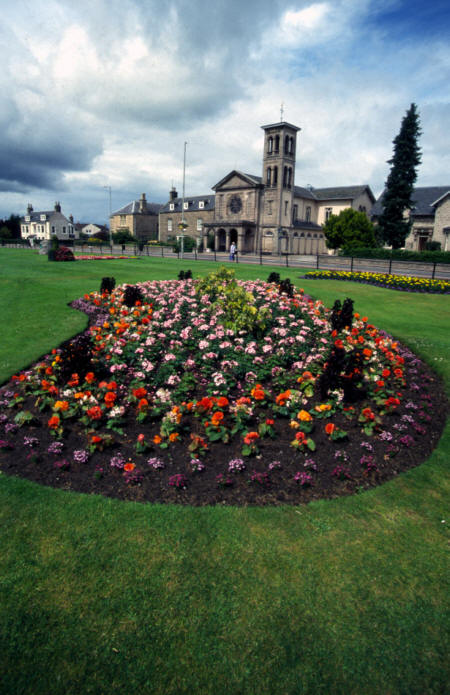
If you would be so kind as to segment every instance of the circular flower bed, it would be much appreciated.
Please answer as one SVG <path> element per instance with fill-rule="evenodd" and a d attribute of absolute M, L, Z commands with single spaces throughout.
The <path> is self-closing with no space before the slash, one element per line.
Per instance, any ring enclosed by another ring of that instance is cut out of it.
<path fill-rule="evenodd" d="M 0 468 L 5 472 L 59 487 L 135 500 L 203 504 L 262 504 L 297 503 L 354 492 L 377 484 L 422 461 L 436 445 L 445 419 L 445 397 L 436 376 L 415 356 L 354 311 L 351 299 L 328 310 L 285 283 L 281 289 L 276 283 L 236 281 L 232 271 L 222 269 L 202 280 L 157 281 L 87 295 L 73 304 L 90 315 L 90 330 L 60 346 L 30 369 L 16 376 L 0 393 Z"/>

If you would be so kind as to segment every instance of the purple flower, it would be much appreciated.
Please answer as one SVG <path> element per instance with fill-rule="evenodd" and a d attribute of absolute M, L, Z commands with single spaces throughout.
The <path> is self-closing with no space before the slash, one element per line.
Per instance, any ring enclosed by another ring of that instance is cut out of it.
<path fill-rule="evenodd" d="M 65 470 L 69 469 L 70 465 L 70 462 L 66 459 L 60 459 L 62 460 L 55 461 L 53 465 L 54 465 L 54 467 L 61 470 Z"/>
<path fill-rule="evenodd" d="M 205 468 L 205 464 L 198 459 L 196 458 L 190 461 L 192 469 L 195 472 L 200 472 L 204 470 Z"/>
<path fill-rule="evenodd" d="M 255 483 L 260 485 L 264 487 L 269 487 L 271 483 L 269 475 L 267 472 L 255 472 L 251 475 L 250 479 L 250 483 Z"/>
<path fill-rule="evenodd" d="M 89 459 L 89 455 L 88 451 L 84 450 L 75 450 L 73 453 L 73 460 L 76 462 L 82 463 L 86 463 Z"/>
<path fill-rule="evenodd" d="M 297 472 L 294 476 L 294 481 L 296 482 L 303 487 L 306 487 L 311 486 L 313 479 L 311 475 L 303 471 L 299 471 L 301 472 Z"/>
<path fill-rule="evenodd" d="M 39 439 L 35 437 L 29 436 L 25 436 L 23 441 L 24 445 L 28 447 L 33 448 L 39 445 Z"/>
<path fill-rule="evenodd" d="M 126 462 L 126 461 L 122 454 L 120 453 L 115 456 L 113 456 L 110 460 L 110 466 L 115 468 L 122 469 Z"/>
<path fill-rule="evenodd" d="M 235 473 L 243 471 L 246 467 L 244 462 L 243 459 L 237 458 L 239 459 L 234 459 L 229 461 L 228 467 L 228 471 L 231 472 Z"/>
<path fill-rule="evenodd" d="M 280 470 L 282 467 L 280 461 L 276 460 L 269 464 L 268 469 L 269 471 L 274 470 Z"/>
<path fill-rule="evenodd" d="M 169 486 L 174 487 L 177 489 L 186 489 L 188 484 L 188 480 L 186 476 L 182 474 L 175 474 L 169 478 Z"/>
<path fill-rule="evenodd" d="M 61 453 L 64 447 L 64 443 L 56 441 L 52 443 L 48 447 L 47 451 L 49 454 L 53 454 L 57 455 Z"/>
<path fill-rule="evenodd" d="M 15 433 L 18 429 L 19 426 L 15 423 L 7 423 L 4 428 L 6 433 Z"/>
<path fill-rule="evenodd" d="M 383 431 L 379 436 L 379 439 L 383 441 L 390 442 L 393 440 L 393 436 L 391 432 L 387 431 Z"/>
<path fill-rule="evenodd" d="M 165 468 L 165 464 L 160 458 L 156 457 L 150 457 L 147 462 L 149 466 L 156 470 L 159 469 L 163 469 Z"/>
<path fill-rule="evenodd" d="M 349 469 L 341 465 L 337 465 L 333 470 L 331 474 L 332 476 L 336 477 L 341 480 L 351 479 L 351 475 Z"/>
<path fill-rule="evenodd" d="M 415 441 L 413 437 L 407 434 L 402 437 L 399 438 L 399 443 L 409 448 L 410 447 L 415 443 Z"/>

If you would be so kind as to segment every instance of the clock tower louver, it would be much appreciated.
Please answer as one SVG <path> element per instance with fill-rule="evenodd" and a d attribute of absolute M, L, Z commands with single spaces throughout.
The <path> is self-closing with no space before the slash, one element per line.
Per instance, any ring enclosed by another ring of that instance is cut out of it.
<path fill-rule="evenodd" d="M 265 133 L 263 157 L 264 208 L 261 215 L 263 228 L 271 228 L 279 240 L 279 250 L 283 251 L 282 244 L 282 239 L 288 237 L 288 229 L 292 224 L 292 214 L 294 194 L 296 151 L 296 137 L 300 128 L 286 122 L 281 122 L 261 127 Z"/>

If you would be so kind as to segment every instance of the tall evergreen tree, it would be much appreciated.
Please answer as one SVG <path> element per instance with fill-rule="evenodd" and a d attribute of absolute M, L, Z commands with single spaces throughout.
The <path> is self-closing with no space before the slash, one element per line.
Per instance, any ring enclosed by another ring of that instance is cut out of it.
<path fill-rule="evenodd" d="M 413 209 L 414 203 L 412 196 L 415 181 L 417 177 L 416 168 L 421 160 L 421 152 L 418 145 L 418 138 L 421 133 L 419 118 L 416 106 L 413 102 L 402 121 L 400 131 L 394 140 L 394 153 L 392 159 L 387 162 L 392 166 L 386 183 L 382 201 L 383 211 L 378 222 L 381 229 L 383 241 L 394 248 L 402 248 L 411 228 L 412 222 L 409 218 L 404 216 L 404 211 Z"/>

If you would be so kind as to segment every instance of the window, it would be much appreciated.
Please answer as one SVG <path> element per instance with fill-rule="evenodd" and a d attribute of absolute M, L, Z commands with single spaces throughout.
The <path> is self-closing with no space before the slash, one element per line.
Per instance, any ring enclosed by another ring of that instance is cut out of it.
<path fill-rule="evenodd" d="M 288 171 L 288 180 L 287 187 L 290 188 L 291 188 L 292 180 L 292 168 L 289 168 Z"/>
<path fill-rule="evenodd" d="M 265 231 L 265 236 L 268 237 L 273 237 L 273 232 L 269 231 L 267 231 L 266 233 Z"/>
<path fill-rule="evenodd" d="M 171 218 L 168 218 L 167 223 L 167 230 L 168 232 L 172 232 L 173 228 L 173 222 Z"/>
<path fill-rule="evenodd" d="M 187 210 L 189 207 L 189 202 L 187 201 L 185 201 L 183 206 L 184 210 Z"/>
<path fill-rule="evenodd" d="M 293 207 L 293 216 L 292 214 L 293 222 L 295 222 L 298 218 L 298 206 L 296 203 Z"/>
<path fill-rule="evenodd" d="M 199 209 L 204 209 L 205 203 L 205 201 L 199 201 Z"/>
<path fill-rule="evenodd" d="M 287 187 L 288 173 L 288 169 L 285 165 L 283 172 L 283 187 L 285 188 Z"/>
<path fill-rule="evenodd" d="M 267 201 L 267 213 L 268 215 L 272 215 L 272 206 L 273 202 L 274 201 L 271 200 Z"/>
<path fill-rule="evenodd" d="M 277 135 L 275 137 L 275 153 L 278 153 L 279 151 L 279 147 L 280 137 L 281 136 Z"/>
<path fill-rule="evenodd" d="M 271 184 L 271 174 L 272 172 L 271 167 L 269 167 L 267 168 L 266 177 L 266 182 L 269 187 Z"/>
<path fill-rule="evenodd" d="M 25 215 L 25 220 L 26 222 L 30 222 L 31 220 L 31 218 L 28 214 L 26 217 Z"/>
<path fill-rule="evenodd" d="M 364 212 L 365 214 L 366 210 L 366 206 L 360 205 L 359 204 L 359 208 L 358 208 L 360 212 Z"/>
<path fill-rule="evenodd" d="M 273 173 L 272 182 L 273 186 L 275 186 L 277 185 L 278 173 L 278 167 L 275 166 L 273 169 Z"/>
<path fill-rule="evenodd" d="M 62 231 L 63 235 L 64 234 L 66 233 L 66 228 L 67 227 L 63 226 Z"/>
<path fill-rule="evenodd" d="M 197 218 L 197 231 L 201 232 L 203 228 L 203 222 L 202 218 Z"/>
<path fill-rule="evenodd" d="M 175 206 L 174 203 L 170 203 L 169 206 L 170 211 L 174 211 Z"/>
<path fill-rule="evenodd" d="M 55 228 L 56 227 L 52 226 L 52 234 L 55 234 Z"/>
<path fill-rule="evenodd" d="M 328 220 L 332 214 L 332 209 L 331 207 L 327 207 L 326 209 L 325 207 L 325 221 L 329 221 Z"/>
<path fill-rule="evenodd" d="M 311 221 L 311 207 L 309 206 L 306 207 L 305 215 L 305 219 L 308 223 L 309 222 Z"/>
<path fill-rule="evenodd" d="M 272 154 L 273 150 L 273 138 L 271 135 L 268 140 L 268 154 Z"/>
<path fill-rule="evenodd" d="M 289 141 L 289 152 L 290 154 L 294 154 L 294 139 L 292 136 Z"/>
<path fill-rule="evenodd" d="M 40 220 L 43 221 L 47 220 L 46 219 L 46 215 L 45 214 L 41 214 L 40 216 Z"/>
<path fill-rule="evenodd" d="M 285 136 L 284 145 L 284 153 L 287 154 L 289 153 L 289 137 L 287 136 Z"/>
<path fill-rule="evenodd" d="M 126 215 L 120 215 L 120 224 L 121 226 L 126 225 Z"/>
<path fill-rule="evenodd" d="M 285 207 L 284 213 L 286 217 L 288 213 L 288 209 L 289 201 L 287 200 L 284 201 Z"/>

